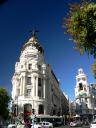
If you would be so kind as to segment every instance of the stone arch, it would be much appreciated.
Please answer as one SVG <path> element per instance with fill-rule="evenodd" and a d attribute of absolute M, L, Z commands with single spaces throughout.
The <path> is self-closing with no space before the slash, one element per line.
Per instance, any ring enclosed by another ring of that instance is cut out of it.
<path fill-rule="evenodd" d="M 25 104 L 24 105 L 24 113 L 28 112 L 31 113 L 32 111 L 32 105 L 29 103 Z"/>
<path fill-rule="evenodd" d="M 32 105 L 30 103 L 26 103 L 25 105 L 24 103 L 24 121 L 28 122 L 29 118 L 29 117 L 32 113 Z"/>

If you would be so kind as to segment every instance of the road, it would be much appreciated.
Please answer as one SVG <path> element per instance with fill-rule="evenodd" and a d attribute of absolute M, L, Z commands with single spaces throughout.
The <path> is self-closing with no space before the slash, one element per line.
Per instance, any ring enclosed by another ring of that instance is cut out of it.
<path fill-rule="evenodd" d="M 58 127 L 54 127 L 57 128 L 89 128 L 91 127 L 87 126 L 75 127 L 65 126 L 62 126 Z"/>

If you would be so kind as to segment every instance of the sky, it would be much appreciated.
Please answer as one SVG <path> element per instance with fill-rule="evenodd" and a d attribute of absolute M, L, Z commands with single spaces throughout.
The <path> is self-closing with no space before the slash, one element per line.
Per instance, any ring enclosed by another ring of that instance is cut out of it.
<path fill-rule="evenodd" d="M 1 5 L 0 6 L 0 87 L 2 87 L 6 88 L 9 93 L 10 94 L 11 94 L 12 86 L 11 80 L 13 75 L 15 71 L 15 63 L 20 60 L 19 59 L 21 51 L 22 46 L 24 45 L 31 36 L 30 30 L 36 29 L 40 31 L 37 34 L 38 39 L 40 43 L 44 50 L 46 62 L 51 65 L 52 69 L 54 72 L 58 80 L 60 80 L 60 86 L 63 92 L 67 95 L 68 95 L 70 100 L 74 100 L 74 91 L 76 84 L 76 78 L 77 72 L 79 68 L 83 68 L 84 72 L 88 77 L 88 82 L 91 83 L 96 82 L 96 81 L 93 76 L 91 69 L 91 65 L 94 61 L 93 57 L 86 54 L 82 55 L 81 57 L 80 53 L 75 50 L 74 49 L 74 44 L 71 39 L 70 41 L 70 36 L 65 34 L 64 33 L 63 23 L 64 19 L 67 15 L 69 8 L 69 3 L 75 2 L 79 1 L 77 0 L 45 0 L 6 0 L 6 2 Z"/>

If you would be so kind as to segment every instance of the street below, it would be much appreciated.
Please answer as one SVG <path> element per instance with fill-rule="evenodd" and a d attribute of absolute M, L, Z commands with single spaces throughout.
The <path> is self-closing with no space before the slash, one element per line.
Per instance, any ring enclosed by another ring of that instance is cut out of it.
<path fill-rule="evenodd" d="M 90 128 L 90 126 L 86 126 L 76 127 L 72 127 L 65 125 L 67 126 L 54 127 L 57 128 Z"/>

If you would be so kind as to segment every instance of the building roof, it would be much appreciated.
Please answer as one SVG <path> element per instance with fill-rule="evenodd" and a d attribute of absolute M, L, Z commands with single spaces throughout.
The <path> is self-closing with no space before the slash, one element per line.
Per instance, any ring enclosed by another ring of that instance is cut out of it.
<path fill-rule="evenodd" d="M 20 51 L 24 51 L 26 47 L 31 45 L 36 47 L 40 53 L 44 53 L 44 51 L 37 39 L 35 32 L 32 32 L 32 36 L 23 46 L 22 50 Z"/>

